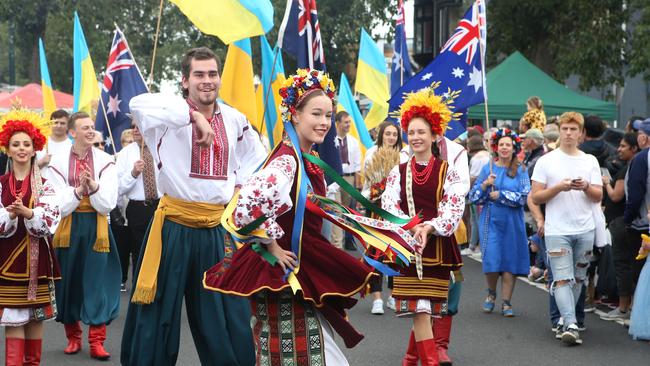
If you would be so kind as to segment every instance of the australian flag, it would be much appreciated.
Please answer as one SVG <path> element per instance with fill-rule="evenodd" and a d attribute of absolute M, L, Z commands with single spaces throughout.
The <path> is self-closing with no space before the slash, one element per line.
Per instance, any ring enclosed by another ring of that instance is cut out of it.
<path fill-rule="evenodd" d="M 391 67 L 391 81 L 390 79 L 391 94 L 395 94 L 398 89 L 407 81 L 411 78 L 412 72 L 404 28 L 405 20 L 403 5 L 403 1 L 399 0 L 399 4 L 398 17 L 396 23 L 395 35 L 394 52 Z"/>
<path fill-rule="evenodd" d="M 485 1 L 477 0 L 460 21 L 455 31 L 442 48 L 439 55 L 432 62 L 406 82 L 403 86 L 393 93 L 389 102 L 391 111 L 399 109 L 404 97 L 404 93 L 415 91 L 429 86 L 435 82 L 440 82 L 440 86 L 436 89 L 436 93 L 444 94 L 449 89 L 460 92 L 454 103 L 455 112 L 465 112 L 468 107 L 484 102 L 487 98 L 484 67 L 484 59 L 486 43 L 486 24 Z M 466 120 L 465 113 L 460 121 L 454 121 L 449 124 L 450 129 L 446 133 L 447 138 L 454 139 L 464 132 L 466 128 Z"/>
<path fill-rule="evenodd" d="M 316 69 L 326 71 L 324 55 L 319 23 L 317 13 L 316 0 L 287 0 L 287 4 L 283 20 L 280 27 L 278 37 L 278 45 L 287 53 L 292 55 L 297 61 L 298 68 L 305 68 Z"/>
<path fill-rule="evenodd" d="M 325 61 L 316 6 L 316 0 L 288 0 L 283 20 L 279 30 L 278 39 L 278 46 L 297 59 L 297 68 L 316 69 L 326 71 Z M 333 116 L 331 127 L 322 144 L 317 146 L 320 157 L 340 174 L 342 173 L 340 154 L 335 145 L 336 130 Z M 331 183 L 328 177 L 328 183 Z"/>
<path fill-rule="evenodd" d="M 148 92 L 145 82 L 135 62 L 123 33 L 118 29 L 116 29 L 107 64 L 103 81 L 101 95 L 102 101 L 98 109 L 96 120 L 96 129 L 102 133 L 106 142 L 106 151 L 112 154 L 121 150 L 120 136 L 123 131 L 131 127 L 131 120 L 127 113 L 129 113 L 129 103 L 131 98 L 137 95 Z M 109 125 L 113 137 L 116 146 L 112 146 L 109 133 Z M 105 108 L 107 122 L 102 108 Z"/>

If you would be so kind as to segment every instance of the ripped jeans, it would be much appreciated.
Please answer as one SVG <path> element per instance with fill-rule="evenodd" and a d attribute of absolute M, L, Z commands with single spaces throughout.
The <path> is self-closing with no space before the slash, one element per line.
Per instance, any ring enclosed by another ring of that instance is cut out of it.
<path fill-rule="evenodd" d="M 555 298 L 556 303 L 563 318 L 565 326 L 577 323 L 575 309 L 586 275 L 594 243 L 595 230 L 592 230 L 585 233 L 570 235 L 547 235 L 545 238 L 546 247 L 552 273 L 554 278 L 551 284 L 551 293 Z M 568 281 L 568 283 L 558 285 L 557 281 Z"/>

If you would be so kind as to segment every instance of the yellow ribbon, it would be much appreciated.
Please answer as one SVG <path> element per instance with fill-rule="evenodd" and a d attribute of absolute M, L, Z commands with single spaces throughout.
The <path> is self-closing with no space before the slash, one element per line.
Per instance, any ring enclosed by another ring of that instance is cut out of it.
<path fill-rule="evenodd" d="M 108 220 L 106 216 L 97 212 L 96 228 L 96 240 L 93 247 L 93 251 L 109 253 L 110 249 L 108 230 Z M 54 248 L 69 248 L 70 244 L 72 225 L 72 214 L 62 218 L 54 237 L 52 244 Z M 84 197 L 81 201 L 75 212 L 84 213 L 96 212 L 96 210 L 92 206 L 88 197 Z"/>
<path fill-rule="evenodd" d="M 223 205 L 187 201 L 174 198 L 164 195 L 160 201 L 153 218 L 135 289 L 131 301 L 138 304 L 149 304 L 154 301 L 156 292 L 157 278 L 162 252 L 162 230 L 165 219 L 192 228 L 214 228 L 220 223 L 224 209 Z"/>

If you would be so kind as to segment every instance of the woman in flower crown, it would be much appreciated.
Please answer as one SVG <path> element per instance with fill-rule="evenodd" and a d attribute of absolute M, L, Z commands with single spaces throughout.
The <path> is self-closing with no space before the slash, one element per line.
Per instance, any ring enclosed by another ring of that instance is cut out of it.
<path fill-rule="evenodd" d="M 413 154 L 408 161 L 393 168 L 387 179 L 386 189 L 382 197 L 382 207 L 400 216 L 414 216 L 421 213 L 423 222 L 416 228 L 414 236 L 420 245 L 415 263 L 400 271 L 402 275 L 394 278 L 393 295 L 396 299 L 396 311 L 398 317 L 409 317 L 413 319 L 413 328 L 411 332 L 408 349 L 402 364 L 416 366 L 419 360 L 422 365 L 438 365 L 438 353 L 432 329 L 432 317 L 439 317 L 445 313 L 451 271 L 458 269 L 463 263 L 453 234 L 462 218 L 465 201 L 463 183 L 459 174 L 450 164 L 440 158 L 437 141 L 442 138 L 449 122 L 457 116 L 450 109 L 453 102 L 453 96 L 445 98 L 434 93 L 435 85 L 407 95 L 399 111 L 402 129 L 407 132 L 408 142 Z"/>
<path fill-rule="evenodd" d="M 483 312 L 493 312 L 496 296 L 496 290 L 498 278 L 502 279 L 502 315 L 508 317 L 514 316 L 511 300 L 517 276 L 526 275 L 529 270 L 529 252 L 524 220 L 524 208 L 530 189 L 529 176 L 523 164 L 518 160 L 517 155 L 521 149 L 521 140 L 515 132 L 509 129 L 500 129 L 491 135 L 491 149 L 497 156 L 497 160 L 484 166 L 471 191 L 469 197 L 473 204 L 484 205 L 479 220 L 479 235 L 483 269 L 488 285 L 488 294 L 483 305 Z"/>
<path fill-rule="evenodd" d="M 258 365 L 281 365 L 290 360 L 301 365 L 348 365 L 345 357 L 333 340 L 332 328 L 341 336 L 348 347 L 354 347 L 363 337 L 347 321 L 345 311 L 353 306 L 357 300 L 350 297 L 364 289 L 373 272 L 372 268 L 332 245 L 321 234 L 322 219 L 310 206 L 313 194 L 323 196 L 327 193 L 322 169 L 298 155 L 313 154 L 312 147 L 322 142 L 331 126 L 331 118 L 334 108 L 334 85 L 325 73 L 314 70 L 298 70 L 297 75 L 290 76 L 280 90 L 282 117 L 288 131 L 298 146 L 286 138 L 272 152 L 265 165 L 242 186 L 232 217 L 235 227 L 242 228 L 263 220 L 259 227 L 266 240 L 247 244 L 237 251 L 230 262 L 224 261 L 209 270 L 204 277 L 204 287 L 226 294 L 250 297 L 255 324 L 253 330 Z M 302 215 L 296 214 L 298 198 L 300 192 L 307 193 L 307 208 Z M 302 220 L 303 226 L 298 238 L 294 236 L 294 222 Z M 300 188 L 307 177 L 311 187 L 305 192 Z M 293 246 L 301 242 L 298 250 Z"/>
<path fill-rule="evenodd" d="M 60 214 L 53 186 L 42 178 L 34 155 L 44 147 L 47 139 L 45 135 L 50 131 L 47 121 L 38 114 L 22 110 L 13 110 L 0 119 L 0 149 L 9 156 L 11 164 L 8 173 L 0 177 L 1 204 L 0 209 L 0 267 L 2 271 L 0 278 L 0 325 L 4 326 L 6 339 L 5 366 L 40 365 L 43 330 L 43 321 L 54 318 L 57 314 L 53 281 L 60 278 L 59 267 L 47 238 L 54 234 L 60 220 Z"/>

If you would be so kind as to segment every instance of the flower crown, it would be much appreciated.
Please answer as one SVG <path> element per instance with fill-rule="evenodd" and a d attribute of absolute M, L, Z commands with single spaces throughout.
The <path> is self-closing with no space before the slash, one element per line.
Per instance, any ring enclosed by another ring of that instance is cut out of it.
<path fill-rule="evenodd" d="M 34 151 L 39 151 L 43 149 L 50 133 L 50 122 L 38 113 L 24 109 L 13 109 L 0 118 L 0 150 L 6 152 L 9 146 L 9 142 L 12 136 L 18 132 L 24 132 L 32 139 Z"/>
<path fill-rule="evenodd" d="M 432 132 L 438 135 L 442 135 L 447 128 L 450 121 L 460 118 L 460 113 L 456 113 L 452 112 L 454 99 L 460 94 L 457 90 L 452 92 L 450 88 L 444 95 L 436 95 L 435 90 L 440 84 L 440 82 L 435 82 L 430 86 L 415 92 L 405 93 L 405 100 L 398 111 L 392 115 L 400 118 L 402 130 L 407 132 L 409 123 L 413 118 L 418 117 L 425 119 L 430 124 Z"/>
<path fill-rule="evenodd" d="M 325 72 L 318 70 L 298 69 L 295 75 L 291 75 L 284 81 L 279 91 L 282 100 L 279 107 L 282 114 L 282 121 L 291 123 L 291 116 L 295 114 L 297 108 L 306 96 L 317 90 L 322 90 L 329 98 L 333 100 L 335 96 L 335 88 L 333 82 Z"/>
<path fill-rule="evenodd" d="M 493 152 L 497 152 L 498 148 L 498 143 L 501 138 L 506 137 L 510 137 L 513 142 L 514 153 L 517 154 L 521 149 L 521 138 L 513 130 L 506 128 L 502 128 L 493 133 L 490 140 L 491 148 Z"/>

